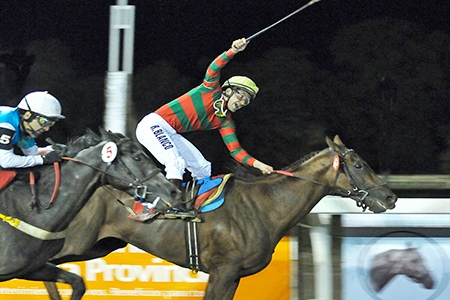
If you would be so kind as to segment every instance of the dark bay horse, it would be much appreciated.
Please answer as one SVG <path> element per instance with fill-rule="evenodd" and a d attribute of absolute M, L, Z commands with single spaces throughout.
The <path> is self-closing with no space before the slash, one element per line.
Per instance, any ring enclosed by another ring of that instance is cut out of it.
<path fill-rule="evenodd" d="M 66 236 L 64 231 L 72 220 L 100 186 L 107 184 L 131 195 L 137 195 L 146 200 L 154 200 L 155 196 L 159 197 L 158 203 L 163 210 L 180 203 L 180 193 L 165 177 L 137 143 L 120 134 L 114 134 L 101 129 L 101 137 L 91 131 L 66 146 L 71 150 L 75 147 L 79 150 L 75 155 L 60 164 L 59 177 L 55 175 L 54 166 L 42 166 L 21 170 L 14 180 L 0 192 L 0 233 L 0 282 L 16 278 L 29 280 L 73 283 L 74 291 L 70 300 L 80 299 L 86 290 L 81 276 L 62 270 L 47 261 L 62 249 Z M 35 176 L 34 189 L 30 189 L 28 178 L 31 170 Z M 77 236 L 89 234 L 89 228 L 84 232 L 78 232 Z M 56 197 L 52 197 L 59 180 L 59 186 Z M 150 194 L 153 190 L 156 194 Z M 30 205 L 32 198 L 34 203 Z"/>
<path fill-rule="evenodd" d="M 207 300 L 232 299 L 238 286 L 240 278 L 254 274 L 265 268 L 270 262 L 276 245 L 287 232 L 308 214 L 311 210 L 324 196 L 334 194 L 354 199 L 359 205 L 376 213 L 380 213 L 395 207 L 396 196 L 357 153 L 345 147 L 337 135 L 333 141 L 326 137 L 328 147 L 319 152 L 313 153 L 287 167 L 284 174 L 275 173 L 263 176 L 253 176 L 247 168 L 236 172 L 227 183 L 224 203 L 219 209 L 202 215 L 204 222 L 198 224 L 200 270 L 210 275 L 205 295 Z M 132 206 L 133 200 L 121 192 L 114 192 L 114 196 L 99 189 L 92 198 L 69 226 L 68 235 L 63 250 L 52 258 L 51 262 L 57 264 L 105 256 L 112 251 L 129 243 L 157 256 L 183 267 L 190 267 L 186 255 L 185 228 L 186 222 L 179 220 L 155 220 L 149 223 L 139 223 L 128 218 L 129 213 L 119 204 L 110 204 L 115 196 Z M 79 231 L 91 233 L 79 237 Z"/>
<path fill-rule="evenodd" d="M 405 275 L 417 283 L 421 283 L 427 289 L 432 289 L 434 286 L 434 280 L 424 262 L 424 261 L 417 248 L 412 248 L 411 247 L 404 249 L 392 249 L 378 254 L 372 258 L 370 266 L 370 276 L 372 287 L 377 293 L 384 288 L 396 275 Z"/>

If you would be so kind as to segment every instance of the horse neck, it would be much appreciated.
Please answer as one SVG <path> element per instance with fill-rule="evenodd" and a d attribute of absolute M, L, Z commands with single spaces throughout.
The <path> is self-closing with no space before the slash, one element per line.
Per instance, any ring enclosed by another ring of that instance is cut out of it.
<path fill-rule="evenodd" d="M 268 220 L 273 223 L 277 235 L 282 237 L 285 233 L 301 221 L 324 196 L 328 194 L 335 178 L 332 169 L 332 157 L 326 149 L 290 171 L 294 173 L 294 177 L 284 176 L 286 177 L 278 176 L 269 184 L 271 193 L 269 197 L 272 201 L 269 202 L 269 207 L 266 208 Z"/>
<path fill-rule="evenodd" d="M 52 215 L 41 223 L 46 228 L 52 227 L 53 232 L 65 229 L 71 221 L 87 202 L 94 193 L 97 188 L 101 186 L 100 180 L 102 173 L 92 167 L 101 168 L 101 162 L 90 162 L 88 166 L 78 162 L 69 161 L 61 165 L 60 176 L 60 185 L 57 197 L 55 198 L 53 206 L 42 213 Z M 54 180 L 49 180 L 51 183 L 44 183 L 46 190 L 51 192 L 46 192 L 49 198 L 54 187 Z M 43 198 L 39 200 L 43 202 L 51 198 L 45 199 Z M 47 174 L 48 178 L 56 175 Z M 81 161 L 87 161 L 89 160 L 80 158 Z"/>
<path fill-rule="evenodd" d="M 387 261 L 386 264 L 382 266 L 380 266 L 371 270 L 371 278 L 372 284 L 376 291 L 379 291 L 395 276 L 399 274 L 392 272 L 392 265 L 390 265 Z"/>

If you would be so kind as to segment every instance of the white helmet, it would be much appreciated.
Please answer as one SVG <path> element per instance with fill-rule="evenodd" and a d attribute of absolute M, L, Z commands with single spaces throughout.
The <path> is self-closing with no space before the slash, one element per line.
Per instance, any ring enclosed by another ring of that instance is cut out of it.
<path fill-rule="evenodd" d="M 35 91 L 37 92 L 32 92 L 26 95 L 20 102 L 17 107 L 24 110 L 28 110 L 35 113 L 51 118 L 59 119 L 63 119 L 66 117 L 61 114 L 61 106 L 59 101 L 53 96 L 46 91 Z"/>

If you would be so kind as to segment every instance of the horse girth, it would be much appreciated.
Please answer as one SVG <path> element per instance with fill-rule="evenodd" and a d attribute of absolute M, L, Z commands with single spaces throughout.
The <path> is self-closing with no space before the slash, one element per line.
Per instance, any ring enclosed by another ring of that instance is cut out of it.
<path fill-rule="evenodd" d="M 32 225 L 25 222 L 19 219 L 4 215 L 0 213 L 0 220 L 25 233 L 31 236 L 41 240 L 52 240 L 65 238 L 66 234 L 65 231 L 57 232 L 50 232 Z"/>

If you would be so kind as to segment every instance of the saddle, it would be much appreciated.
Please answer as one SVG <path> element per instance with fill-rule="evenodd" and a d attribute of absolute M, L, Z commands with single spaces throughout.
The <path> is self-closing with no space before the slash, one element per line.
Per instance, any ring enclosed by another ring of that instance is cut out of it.
<path fill-rule="evenodd" d="M 15 177 L 17 173 L 16 171 L 10 171 L 0 170 L 0 190 L 1 190 L 7 186 Z"/>
<path fill-rule="evenodd" d="M 9 183 L 13 181 L 14 177 L 15 179 L 17 174 L 18 176 L 18 172 L 13 170 L 0 170 L 0 190 L 1 190 L 6 187 Z M 42 151 L 38 154 L 42 155 L 46 153 L 48 151 Z M 34 173 L 33 176 L 35 176 Z"/>
<path fill-rule="evenodd" d="M 31 198 L 30 209 L 37 207 L 44 209 L 49 209 L 53 204 L 57 196 L 59 190 L 60 178 L 59 163 L 55 161 L 54 165 L 55 173 L 55 184 L 54 188 L 53 193 L 49 201 L 48 205 L 43 205 L 38 197 L 39 194 L 37 189 L 36 184 L 41 177 L 40 171 L 31 171 L 26 169 L 12 170 L 0 170 L 0 190 L 5 188 L 13 181 L 22 181 L 27 183 L 30 185 L 31 193 Z"/>
<path fill-rule="evenodd" d="M 224 202 L 224 196 L 225 186 L 232 174 L 220 174 L 222 175 L 213 176 L 208 180 L 194 180 L 183 184 L 185 191 L 185 202 L 191 204 L 190 209 L 194 208 L 199 212 L 210 212 L 220 207 Z M 146 221 L 159 215 L 159 212 L 155 212 L 151 207 L 146 206 L 139 201 L 134 202 L 133 210 L 135 214 L 131 214 L 129 217 L 138 221 Z"/>

